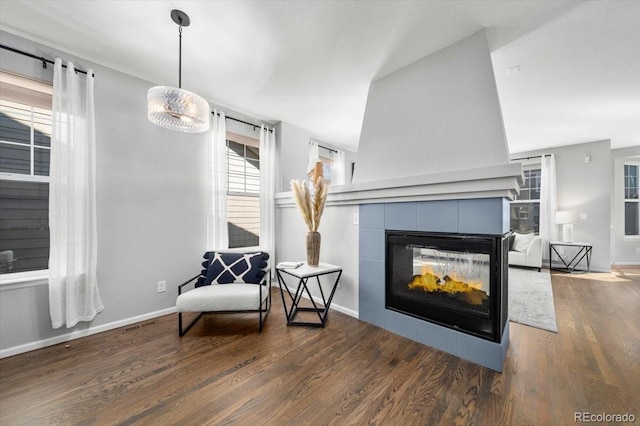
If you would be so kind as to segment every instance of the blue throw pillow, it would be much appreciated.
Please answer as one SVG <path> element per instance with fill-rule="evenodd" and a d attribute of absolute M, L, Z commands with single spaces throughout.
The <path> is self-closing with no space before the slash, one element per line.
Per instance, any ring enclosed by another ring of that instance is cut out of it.
<path fill-rule="evenodd" d="M 224 284 L 237 282 L 254 283 L 258 284 L 265 274 L 264 269 L 267 265 L 268 254 L 261 252 L 253 253 L 209 252 L 205 255 L 210 259 L 206 272 L 206 276 L 203 285 L 209 285 L 215 282 L 219 284 Z"/>

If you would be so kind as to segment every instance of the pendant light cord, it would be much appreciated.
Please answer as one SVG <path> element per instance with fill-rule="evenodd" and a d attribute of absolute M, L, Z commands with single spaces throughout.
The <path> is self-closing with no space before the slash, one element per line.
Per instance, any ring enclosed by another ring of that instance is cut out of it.
<path fill-rule="evenodd" d="M 180 19 L 179 30 L 179 83 L 178 87 L 181 88 L 181 55 L 182 35 L 182 19 Z"/>

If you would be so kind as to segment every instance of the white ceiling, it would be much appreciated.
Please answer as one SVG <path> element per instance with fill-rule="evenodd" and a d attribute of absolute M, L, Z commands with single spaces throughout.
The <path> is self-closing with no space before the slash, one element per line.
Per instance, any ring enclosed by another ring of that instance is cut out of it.
<path fill-rule="evenodd" d="M 613 147 L 640 145 L 640 1 L 420 1 L 155 1 L 4 1 L 0 2 L 0 28 L 157 84 L 177 85 L 178 29 L 169 16 L 170 10 L 178 8 L 189 14 L 192 24 L 183 31 L 183 88 L 196 92 L 213 103 L 272 122 L 284 121 L 308 131 L 315 137 L 351 150 L 357 150 L 369 83 L 483 28 L 487 29 L 510 150 L 514 152 L 611 138 Z M 507 75 L 507 69 L 517 65 L 521 71 Z"/>

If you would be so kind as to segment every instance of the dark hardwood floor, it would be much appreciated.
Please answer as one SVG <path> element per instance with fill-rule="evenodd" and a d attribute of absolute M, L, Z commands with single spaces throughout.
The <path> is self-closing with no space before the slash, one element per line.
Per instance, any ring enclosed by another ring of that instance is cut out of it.
<path fill-rule="evenodd" d="M 256 315 L 211 315 L 204 318 L 183 338 L 178 337 L 175 314 L 0 360 L 0 425 L 99 424 L 201 425 L 206 424 L 272 425 L 299 424 L 371 424 L 394 425 L 459 424 L 513 425 L 573 425 L 575 412 L 633 414 L 640 423 L 640 269 L 621 269 L 612 274 L 552 275 L 559 333 L 552 333 L 512 322 L 510 344 L 503 374 L 498 373 L 414 342 L 332 310 L 326 329 L 286 327 L 279 295 L 274 288 L 273 307 L 262 334 L 258 334 Z"/>

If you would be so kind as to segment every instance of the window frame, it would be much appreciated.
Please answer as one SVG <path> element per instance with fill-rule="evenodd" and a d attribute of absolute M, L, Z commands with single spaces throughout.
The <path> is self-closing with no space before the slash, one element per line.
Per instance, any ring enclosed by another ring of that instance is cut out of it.
<path fill-rule="evenodd" d="M 226 145 L 227 177 L 227 195 L 252 196 L 259 197 L 260 193 L 258 188 L 258 192 L 234 191 L 229 190 L 229 177 L 230 179 L 229 171 L 229 142 L 233 142 L 245 146 L 245 153 L 242 159 L 246 161 L 257 161 L 259 165 L 259 155 L 257 159 L 246 157 L 246 147 L 249 146 L 259 149 L 259 141 L 251 138 L 236 134 L 228 131 L 225 140 Z M 246 187 L 246 172 L 245 174 L 245 189 Z"/>
<path fill-rule="evenodd" d="M 536 163 L 523 164 L 523 172 L 540 171 L 540 187 L 534 187 L 541 196 L 540 191 L 542 175 L 542 164 L 539 162 L 534 162 Z M 510 201 L 510 216 L 511 214 L 511 205 L 529 205 L 534 204 L 540 206 L 540 198 L 534 199 L 520 200 L 516 199 Z M 540 224 L 538 221 L 538 230 L 534 226 L 532 230 L 526 231 L 527 232 L 532 232 L 533 230 L 534 235 L 539 235 L 540 230 L 539 229 Z M 529 190 L 529 196 L 531 195 L 531 191 L 532 187 L 529 186 L 525 188 L 521 188 L 521 193 L 523 189 Z M 529 182 L 531 182 L 530 177 L 529 178 Z M 519 231 L 514 229 L 517 233 Z M 510 227 L 511 229 L 511 222 Z M 538 209 L 539 212 L 539 206 Z"/>
<path fill-rule="evenodd" d="M 640 240 L 640 196 L 637 198 L 626 198 L 626 192 L 627 188 L 626 183 L 626 175 L 625 170 L 626 166 L 635 166 L 637 173 L 635 177 L 636 179 L 636 184 L 640 186 L 640 161 L 627 161 L 629 160 L 623 162 L 622 172 L 623 176 L 622 181 L 622 188 L 623 194 L 622 199 L 622 209 L 623 223 L 622 228 L 623 236 L 624 240 Z M 638 206 L 638 234 L 626 234 L 626 211 L 625 211 L 627 203 L 636 203 Z"/>
<path fill-rule="evenodd" d="M 258 173 L 258 192 L 251 192 L 233 191 L 229 189 L 229 180 L 230 176 L 229 163 L 229 141 L 239 144 L 244 145 L 244 155 L 242 159 L 248 162 L 255 161 L 259 164 L 260 158 L 260 153 L 258 154 L 258 158 L 251 158 L 247 157 L 246 152 L 247 147 L 260 148 L 260 143 L 258 139 L 253 138 L 232 132 L 227 131 L 225 136 L 227 169 L 227 197 L 245 197 L 256 199 L 258 203 L 258 209 L 260 205 L 260 190 L 259 185 L 260 173 Z M 235 250 L 253 250 L 259 248 L 260 240 L 259 230 L 260 222 L 258 219 L 258 245 L 232 247 L 230 240 L 229 243 L 230 249 Z M 228 215 L 227 220 L 228 226 L 231 224 Z M 245 189 L 246 187 L 246 172 L 245 174 Z M 227 215 L 230 214 L 227 206 Z"/>
<path fill-rule="evenodd" d="M 29 174 L 10 172 L 0 172 L 0 180 L 41 183 L 50 183 L 50 175 L 41 175 L 35 174 L 35 148 L 51 151 L 51 145 L 47 146 L 37 145 L 35 139 L 36 108 L 51 112 L 51 126 L 53 122 L 52 111 L 52 100 L 53 86 L 51 82 L 46 82 L 3 71 L 0 74 L 3 95 L 1 99 L 8 102 L 24 105 L 30 107 L 30 133 L 29 144 L 5 140 L 0 140 L 3 145 L 15 145 L 29 148 Z M 48 268 L 26 271 L 0 273 L 0 287 L 2 291 L 48 284 Z"/>

